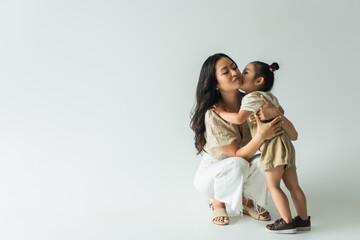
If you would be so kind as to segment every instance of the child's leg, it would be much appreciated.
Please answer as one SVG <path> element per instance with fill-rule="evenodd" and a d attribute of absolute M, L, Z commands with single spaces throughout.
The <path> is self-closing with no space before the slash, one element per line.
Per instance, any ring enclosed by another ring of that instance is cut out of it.
<path fill-rule="evenodd" d="M 307 213 L 306 198 L 303 192 L 298 183 L 297 173 L 296 170 L 289 170 L 291 171 L 286 171 L 283 176 L 283 180 L 285 184 L 285 185 L 290 192 L 291 194 L 292 200 L 296 209 L 297 213 L 300 218 L 304 220 L 308 219 Z"/>
<path fill-rule="evenodd" d="M 266 180 L 267 187 L 278 210 L 281 216 L 285 221 L 287 223 L 292 222 L 293 220 L 291 216 L 288 199 L 280 187 L 280 182 L 283 176 L 284 170 L 284 165 L 280 165 L 274 168 L 265 170 Z"/>

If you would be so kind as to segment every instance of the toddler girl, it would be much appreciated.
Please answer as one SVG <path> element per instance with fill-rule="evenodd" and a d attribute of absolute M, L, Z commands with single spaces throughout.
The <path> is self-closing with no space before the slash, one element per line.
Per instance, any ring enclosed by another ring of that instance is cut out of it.
<path fill-rule="evenodd" d="M 250 117 L 253 113 L 257 119 L 256 112 L 266 103 L 270 102 L 274 107 L 279 109 L 280 117 L 284 120 L 284 124 L 288 124 L 293 131 L 289 133 L 284 127 L 285 133 L 266 141 L 261 145 L 260 150 L 262 152 L 260 160 L 261 166 L 265 172 L 267 187 L 282 218 L 276 220 L 273 224 L 269 224 L 265 227 L 268 231 L 280 233 L 296 233 L 297 230 L 310 230 L 310 218 L 307 214 L 306 200 L 305 196 L 298 183 L 295 162 L 295 151 L 291 140 L 296 140 L 297 134 L 295 129 L 289 120 L 282 115 L 284 112 L 277 99 L 270 91 L 273 85 L 274 79 L 274 72 L 280 68 L 276 62 L 270 65 L 262 62 L 256 61 L 248 64 L 243 71 L 240 87 L 246 94 L 242 100 L 239 113 L 231 113 L 224 110 L 225 106 L 221 106 L 215 107 L 215 112 L 226 121 L 237 124 L 241 124 L 247 121 L 252 137 L 256 134 L 257 126 L 251 122 Z M 290 192 L 298 216 L 292 220 L 288 199 L 280 187 L 281 178 Z"/>

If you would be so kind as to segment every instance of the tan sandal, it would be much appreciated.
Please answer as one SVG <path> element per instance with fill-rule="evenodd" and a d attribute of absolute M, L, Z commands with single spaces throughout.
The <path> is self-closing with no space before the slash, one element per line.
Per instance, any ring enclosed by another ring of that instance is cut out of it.
<path fill-rule="evenodd" d="M 260 208 L 260 212 L 264 212 L 263 213 L 259 213 L 259 212 L 255 210 L 255 205 L 252 206 L 254 207 L 249 207 L 245 205 L 243 205 L 243 213 L 249 215 L 255 219 L 261 221 L 270 221 L 271 219 L 271 217 L 268 211 L 265 211 L 267 210 L 261 207 Z M 268 217 L 266 218 L 261 218 L 261 215 L 265 213 L 268 213 Z"/>
<path fill-rule="evenodd" d="M 225 208 L 220 208 L 214 209 L 212 203 L 209 203 L 210 209 L 211 209 L 210 214 L 210 219 L 214 224 L 221 225 L 227 225 L 229 224 L 229 217 L 227 213 Z M 218 218 L 220 217 L 226 217 L 228 220 L 227 222 L 224 221 L 222 222 L 214 219 Z"/>

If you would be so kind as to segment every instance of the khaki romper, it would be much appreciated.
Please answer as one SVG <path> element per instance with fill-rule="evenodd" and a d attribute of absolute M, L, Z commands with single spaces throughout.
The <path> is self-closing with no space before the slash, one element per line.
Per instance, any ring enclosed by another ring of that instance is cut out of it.
<path fill-rule="evenodd" d="M 295 150 L 293 145 L 287 134 L 283 132 L 283 134 L 266 141 L 260 146 L 261 155 L 260 160 L 261 166 L 263 170 L 274 168 L 280 165 L 285 165 L 285 171 L 296 170 L 295 161 Z M 259 110 L 260 107 L 264 104 L 259 95 L 263 95 L 274 107 L 279 108 L 279 103 L 277 99 L 274 95 L 269 92 L 256 91 L 248 94 L 243 97 L 240 111 L 243 110 L 251 111 L 255 113 Z M 252 123 L 249 118 L 247 121 L 249 126 L 252 137 L 256 134 L 257 129 L 257 125 Z"/>

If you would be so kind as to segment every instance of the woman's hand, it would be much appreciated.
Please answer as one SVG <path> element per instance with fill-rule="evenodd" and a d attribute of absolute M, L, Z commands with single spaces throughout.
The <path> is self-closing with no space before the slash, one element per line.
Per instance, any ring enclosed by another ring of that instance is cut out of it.
<path fill-rule="evenodd" d="M 259 117 L 257 116 L 256 115 L 257 131 L 256 135 L 259 135 L 260 138 L 264 140 L 268 140 L 274 138 L 272 137 L 278 136 L 284 133 L 284 131 L 282 130 L 282 126 L 283 120 L 282 122 L 281 117 L 277 117 L 270 122 L 268 123 L 263 123 L 261 122 Z"/>
<path fill-rule="evenodd" d="M 261 98 L 264 103 L 264 104 L 259 110 L 257 113 L 257 114 L 262 122 L 268 120 L 273 119 L 278 116 L 282 114 L 281 113 L 278 109 L 273 107 L 273 106 L 264 96 L 260 95 Z"/>
<path fill-rule="evenodd" d="M 239 147 L 236 141 L 226 146 L 218 147 L 230 157 L 240 157 L 245 159 L 249 161 L 258 150 L 263 142 L 276 136 L 283 134 L 281 127 L 282 122 L 279 117 L 277 117 L 269 123 L 262 123 L 257 115 L 256 119 L 258 126 L 256 135 L 252 138 L 250 142 L 244 146 L 239 148 Z"/>
<path fill-rule="evenodd" d="M 278 116 L 282 116 L 282 112 L 278 109 L 273 107 L 273 106 L 264 96 L 260 95 L 261 98 L 264 103 L 264 105 L 258 110 L 257 114 L 262 122 L 263 121 L 264 121 L 273 119 Z M 250 119 L 255 125 L 256 121 L 256 120 L 254 116 L 251 116 Z"/>

